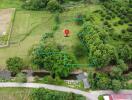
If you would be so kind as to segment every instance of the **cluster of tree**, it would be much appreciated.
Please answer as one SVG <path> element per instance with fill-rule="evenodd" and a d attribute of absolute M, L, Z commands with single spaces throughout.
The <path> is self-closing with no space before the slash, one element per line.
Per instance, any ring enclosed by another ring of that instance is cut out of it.
<path fill-rule="evenodd" d="M 14 74 L 16 74 L 20 72 L 24 65 L 24 62 L 22 58 L 18 57 L 14 57 L 7 59 L 6 63 L 8 70 L 9 70 Z"/>
<path fill-rule="evenodd" d="M 36 89 L 32 90 L 31 94 L 30 98 L 31 96 L 31 100 L 86 100 L 86 98 L 80 95 L 77 95 L 73 93 L 68 93 L 55 91 L 43 89 Z"/>
<path fill-rule="evenodd" d="M 105 66 L 109 64 L 112 60 L 116 60 L 115 57 L 115 51 L 113 46 L 106 43 L 106 42 L 108 38 L 106 33 L 103 33 L 101 32 L 97 29 L 90 23 L 86 22 L 84 25 L 83 29 L 79 32 L 78 37 L 79 35 L 80 41 L 82 41 L 85 45 L 86 48 L 87 46 L 88 57 L 90 65 L 93 66 L 100 68 Z"/>
<path fill-rule="evenodd" d="M 114 26 L 122 25 L 127 24 L 128 26 L 128 28 L 122 30 L 122 31 L 123 35 L 122 33 L 120 39 L 121 37 L 121 39 L 126 41 L 131 40 L 131 35 L 130 33 L 132 32 L 132 28 L 131 24 L 130 24 L 132 20 L 131 13 L 132 13 L 131 10 L 131 6 L 130 8 L 129 3 L 126 3 L 127 1 L 123 3 L 122 4 L 123 0 L 122 2 L 105 2 L 104 5 L 104 11 L 100 11 L 100 13 L 103 18 L 104 18 L 105 16 L 106 20 L 111 20 L 111 19 L 116 17 L 120 18 L 120 20 L 116 22 L 113 23 Z"/>
<path fill-rule="evenodd" d="M 116 92 L 123 88 L 125 88 L 126 82 L 130 79 L 126 78 L 129 76 L 124 76 L 123 73 L 124 71 L 128 70 L 128 66 L 122 61 L 124 60 L 119 60 L 118 64 L 117 66 L 113 66 L 111 71 L 110 72 L 102 73 L 104 72 L 99 72 L 93 73 L 91 72 L 88 77 L 90 83 L 92 88 L 95 89 L 111 89 L 115 91 Z"/>
<path fill-rule="evenodd" d="M 60 11 L 60 12 L 64 9 L 60 6 L 62 5 L 60 3 L 64 0 L 22 0 L 23 2 L 23 3 L 22 7 L 29 10 L 40 10 L 45 9 L 49 10 L 53 12 L 56 11 Z"/>
<path fill-rule="evenodd" d="M 58 76 L 65 77 L 69 75 L 69 73 L 75 68 L 72 66 L 66 66 L 68 65 L 76 63 L 76 61 L 74 57 L 72 55 L 63 53 L 62 52 L 53 41 L 49 41 L 53 39 L 52 38 L 48 38 L 48 40 L 47 42 L 45 38 L 44 40 L 45 36 L 44 34 L 43 37 L 38 45 L 34 46 L 32 49 L 31 51 L 30 49 L 30 54 L 32 63 L 36 65 L 41 69 L 45 69 L 46 70 L 51 71 L 51 74 L 53 77 Z"/>

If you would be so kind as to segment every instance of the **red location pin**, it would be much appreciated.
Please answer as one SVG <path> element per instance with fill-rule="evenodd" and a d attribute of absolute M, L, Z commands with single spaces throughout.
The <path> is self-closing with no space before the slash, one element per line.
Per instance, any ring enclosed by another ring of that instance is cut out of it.
<path fill-rule="evenodd" d="M 65 29 L 64 32 L 64 36 L 67 37 L 69 36 L 70 32 L 68 29 Z"/>

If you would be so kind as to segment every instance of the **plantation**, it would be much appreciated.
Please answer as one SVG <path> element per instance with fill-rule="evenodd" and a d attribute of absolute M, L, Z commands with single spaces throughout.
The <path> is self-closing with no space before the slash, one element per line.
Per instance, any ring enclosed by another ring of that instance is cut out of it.
<path fill-rule="evenodd" d="M 0 3 L 0 8 L 16 8 L 16 12 L 14 16 L 11 35 L 8 47 L 4 48 L 0 48 L 0 69 L 7 69 L 17 74 L 21 69 L 37 69 L 41 70 L 42 69 L 50 71 L 52 78 L 61 77 L 67 77 L 71 72 L 75 70 L 80 69 L 89 73 L 89 79 L 92 89 L 112 89 L 116 91 L 122 88 L 130 88 L 132 87 L 127 87 L 128 83 L 127 82 L 131 80 L 131 76 L 132 54 L 132 28 L 131 5 L 130 1 L 123 2 L 123 0 L 119 1 L 117 0 L 113 1 L 109 0 L 80 0 L 76 1 L 72 0 L 35 0 L 27 2 L 26 0 L 15 0 L 12 2 L 9 0 L 3 0 L 1 4 Z M 69 36 L 64 36 L 64 30 L 69 29 Z M 23 64 L 20 63 L 22 60 Z M 92 72 L 89 70 L 92 69 Z M 8 4 L 11 3 L 11 5 Z"/>

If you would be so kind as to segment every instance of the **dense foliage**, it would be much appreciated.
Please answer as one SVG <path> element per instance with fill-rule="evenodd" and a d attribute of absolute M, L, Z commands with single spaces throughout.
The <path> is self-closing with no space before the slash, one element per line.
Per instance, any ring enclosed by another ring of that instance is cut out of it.
<path fill-rule="evenodd" d="M 72 56 L 68 54 L 64 53 L 58 48 L 57 47 L 54 43 L 53 45 L 52 42 L 48 40 L 50 42 L 46 42 L 46 38 L 51 39 L 52 41 L 52 36 L 51 38 L 47 37 L 47 35 L 48 34 L 44 34 L 42 37 L 40 44 L 39 44 L 33 48 L 32 47 L 31 53 L 31 57 L 32 63 L 38 66 L 39 66 L 40 69 L 44 69 L 52 72 L 50 73 L 54 76 L 60 76 L 64 77 L 68 76 L 70 72 L 75 68 L 71 65 L 69 64 L 74 64 L 75 62 L 75 58 Z M 51 34 L 48 35 L 49 36 L 51 36 Z"/>
<path fill-rule="evenodd" d="M 46 9 L 46 8 L 50 11 L 54 12 L 55 11 L 62 11 L 62 8 L 60 4 L 62 1 L 52 0 L 32 0 L 26 1 L 28 0 L 23 0 L 23 4 L 22 7 L 29 10 L 39 10 Z"/>
<path fill-rule="evenodd" d="M 111 60 L 117 60 L 113 57 L 115 57 L 115 53 L 114 48 L 113 46 L 106 43 L 105 43 L 107 39 L 107 33 L 102 33 L 97 30 L 93 25 L 89 23 L 85 23 L 84 26 L 84 28 L 80 32 L 78 36 L 79 36 L 81 42 L 83 42 L 87 48 L 88 51 L 87 51 L 89 55 L 88 56 L 89 62 L 91 66 L 94 66 L 100 68 L 109 64 Z M 105 35 L 106 35 L 106 37 L 102 36 Z M 105 38 L 102 38 L 103 37 Z"/>
<path fill-rule="evenodd" d="M 8 70 L 12 71 L 15 75 L 17 73 L 23 68 L 24 64 L 23 59 L 19 57 L 15 57 L 7 59 L 6 63 L 7 65 Z"/>
<path fill-rule="evenodd" d="M 32 92 L 31 96 L 31 100 L 86 100 L 86 98 L 80 95 L 78 95 L 71 93 L 60 92 L 54 91 L 43 89 L 34 89 Z"/>

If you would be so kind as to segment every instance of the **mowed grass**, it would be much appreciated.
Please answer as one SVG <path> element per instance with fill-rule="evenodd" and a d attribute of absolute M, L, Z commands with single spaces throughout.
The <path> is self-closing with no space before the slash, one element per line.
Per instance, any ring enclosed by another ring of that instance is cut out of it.
<path fill-rule="evenodd" d="M 52 14 L 46 11 L 23 11 L 17 10 L 13 26 L 13 30 L 11 36 L 10 42 L 10 46 L 6 48 L 0 48 L 0 69 L 6 69 L 6 60 L 10 57 L 18 56 L 19 57 L 23 58 L 28 65 L 28 60 L 29 60 L 27 55 L 30 48 L 34 45 L 38 43 L 41 37 L 41 35 L 47 32 L 51 32 L 55 24 L 54 19 L 54 14 Z M 82 5 L 80 8 L 73 8 L 68 11 L 66 11 L 60 15 L 61 17 L 61 23 L 59 28 L 56 32 L 54 36 L 54 39 L 56 43 L 60 45 L 64 45 L 65 47 L 64 51 L 69 53 L 73 53 L 74 47 L 80 42 L 77 37 L 77 34 L 81 27 L 76 25 L 74 21 L 75 20 L 75 16 L 79 13 L 81 13 L 85 14 L 86 12 L 89 13 L 101 8 L 97 5 L 92 5 L 86 6 L 86 7 Z M 66 38 L 64 37 L 63 32 L 64 29 L 69 29 L 71 34 L 70 33 L 70 37 Z M 87 58 L 85 57 L 80 59 L 78 63 L 87 63 Z"/>
<path fill-rule="evenodd" d="M 0 88 L 0 100 L 29 100 L 30 98 L 30 94 L 32 89 L 24 88 Z"/>

